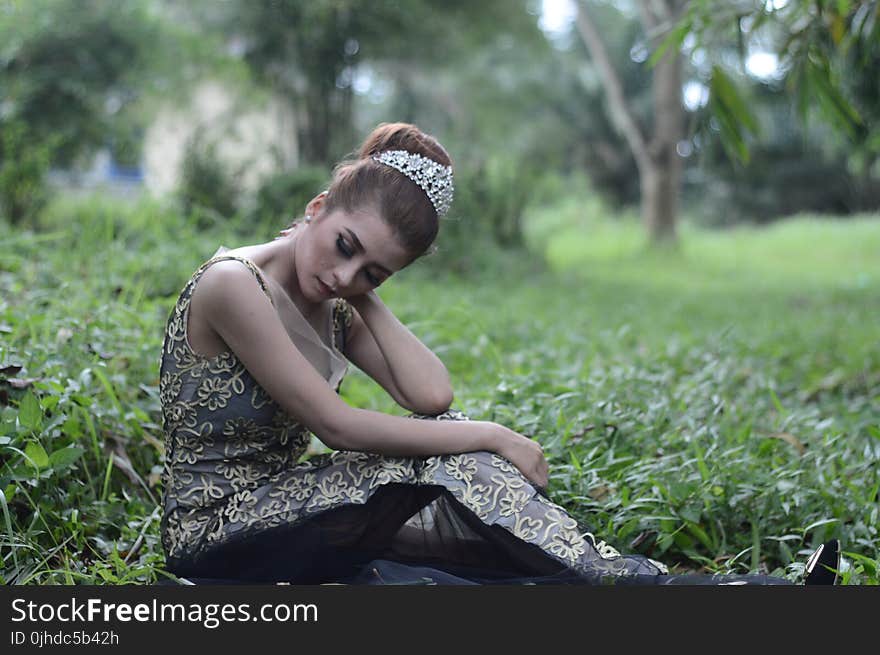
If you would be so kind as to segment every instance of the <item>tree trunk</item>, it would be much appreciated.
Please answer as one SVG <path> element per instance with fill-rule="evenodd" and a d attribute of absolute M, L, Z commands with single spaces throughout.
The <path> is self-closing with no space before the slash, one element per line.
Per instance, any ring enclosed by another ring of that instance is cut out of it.
<path fill-rule="evenodd" d="M 642 217 L 648 237 L 652 243 L 675 241 L 677 237 L 676 224 L 682 165 L 677 146 L 683 135 L 685 115 L 682 97 L 682 59 L 679 51 L 671 50 L 654 66 L 652 82 L 654 106 L 654 121 L 650 134 L 644 133 L 623 93 L 621 81 L 609 57 L 600 32 L 593 23 L 585 0 L 579 0 L 576 25 L 599 73 L 606 91 L 612 120 L 626 139 L 637 165 L 640 181 Z M 642 0 L 637 3 L 648 40 L 656 47 L 674 23 L 673 16 L 684 6 L 677 0 Z"/>
<path fill-rule="evenodd" d="M 329 165 L 329 138 L 330 99 L 331 91 L 327 90 L 326 80 L 318 80 L 316 84 L 311 84 L 309 91 L 304 100 L 305 118 L 304 124 L 300 128 L 301 159 L 310 165 Z"/>
<path fill-rule="evenodd" d="M 669 168 L 651 163 L 649 170 L 640 172 L 642 216 L 644 224 L 652 243 L 675 241 L 677 239 L 676 218 L 678 185 L 672 172 Z"/>
<path fill-rule="evenodd" d="M 653 76 L 654 116 L 654 126 L 653 135 L 648 147 L 648 163 L 640 173 L 642 192 L 642 213 L 645 227 L 652 242 L 676 241 L 677 237 L 676 223 L 682 172 L 682 161 L 677 149 L 679 142 L 682 138 L 685 116 L 681 96 L 682 61 L 679 52 L 671 51 L 656 63 Z"/>

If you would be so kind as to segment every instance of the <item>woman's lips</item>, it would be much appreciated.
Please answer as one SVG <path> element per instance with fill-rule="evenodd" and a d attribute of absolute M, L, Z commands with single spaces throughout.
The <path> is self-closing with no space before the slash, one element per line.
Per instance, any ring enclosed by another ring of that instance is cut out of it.
<path fill-rule="evenodd" d="M 335 295 L 335 293 L 332 288 L 331 288 L 318 278 L 319 287 L 322 293 L 327 296 L 331 296 Z"/>

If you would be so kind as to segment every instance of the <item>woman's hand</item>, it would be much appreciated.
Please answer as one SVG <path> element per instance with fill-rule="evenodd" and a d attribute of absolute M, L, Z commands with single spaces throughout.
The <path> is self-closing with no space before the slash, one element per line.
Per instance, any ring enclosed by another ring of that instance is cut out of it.
<path fill-rule="evenodd" d="M 499 424 L 494 424 L 497 434 L 495 452 L 508 460 L 519 469 L 522 474 L 537 487 L 543 489 L 547 486 L 549 474 L 549 467 L 544 455 L 542 446 L 537 442 L 508 428 Z"/>

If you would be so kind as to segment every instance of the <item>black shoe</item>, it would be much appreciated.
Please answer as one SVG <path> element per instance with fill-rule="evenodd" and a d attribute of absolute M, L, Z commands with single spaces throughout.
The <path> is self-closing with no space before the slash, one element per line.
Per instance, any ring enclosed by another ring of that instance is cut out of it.
<path fill-rule="evenodd" d="M 840 541 L 835 538 L 821 545 L 810 557 L 805 566 L 804 585 L 833 585 L 837 583 L 840 566 Z"/>

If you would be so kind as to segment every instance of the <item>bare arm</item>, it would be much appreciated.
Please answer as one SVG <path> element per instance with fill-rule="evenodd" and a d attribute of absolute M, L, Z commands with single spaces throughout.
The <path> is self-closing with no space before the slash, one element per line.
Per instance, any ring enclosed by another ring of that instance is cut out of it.
<path fill-rule="evenodd" d="M 235 261 L 216 262 L 204 272 L 193 293 L 190 311 L 203 313 L 209 323 L 268 394 L 288 413 L 293 416 L 331 448 L 361 451 L 397 456 L 426 456 L 490 450 L 507 458 L 538 486 L 547 485 L 547 466 L 539 444 L 499 424 L 481 421 L 423 421 L 350 407 L 336 394 L 291 341 L 273 306 L 247 268 Z"/>
<path fill-rule="evenodd" d="M 427 414 L 438 414 L 447 410 L 452 403 L 453 395 L 448 373 L 441 360 L 401 323 L 374 292 L 348 300 L 355 309 L 353 322 L 346 343 L 346 356 L 362 370 L 375 380 L 403 407 L 412 411 Z"/>

